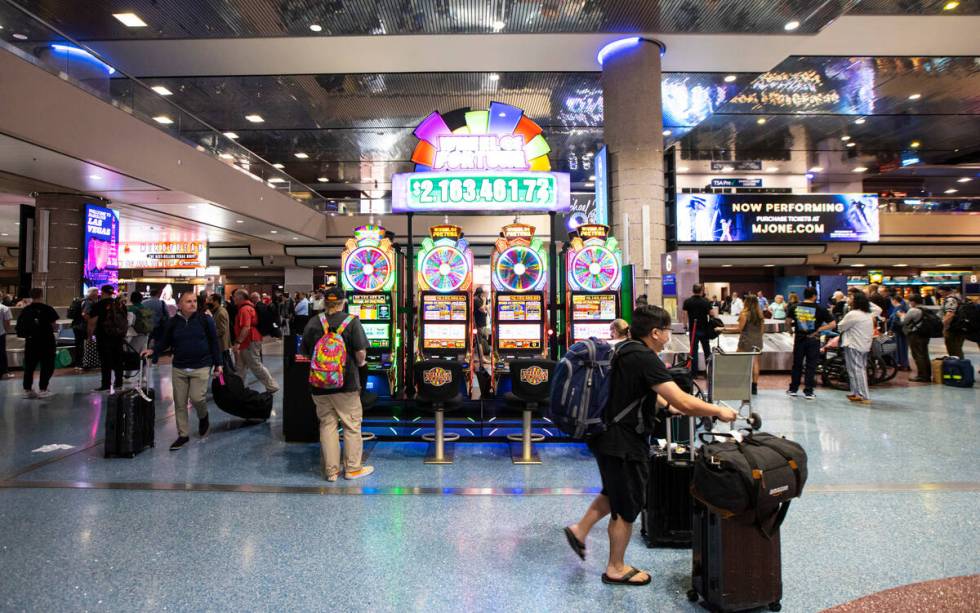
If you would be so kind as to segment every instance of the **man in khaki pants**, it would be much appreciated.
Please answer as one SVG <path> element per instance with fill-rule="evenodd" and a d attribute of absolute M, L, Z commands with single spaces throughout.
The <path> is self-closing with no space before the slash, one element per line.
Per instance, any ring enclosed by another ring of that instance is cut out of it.
<path fill-rule="evenodd" d="M 199 436 L 204 437 L 209 429 L 209 422 L 206 395 L 212 368 L 216 377 L 222 373 L 222 360 L 215 324 L 212 318 L 204 312 L 197 310 L 197 298 L 193 292 L 185 292 L 180 298 L 177 315 L 169 319 L 165 325 L 160 342 L 154 344 L 154 348 L 142 351 L 142 356 L 157 356 L 169 349 L 173 352 L 171 379 L 178 437 L 170 447 L 171 451 L 179 450 L 189 441 L 187 405 L 189 401 L 194 407 L 199 419 Z"/>
<path fill-rule="evenodd" d="M 244 383 L 250 370 L 268 392 L 276 393 L 280 388 L 268 370 L 262 363 L 262 335 L 258 328 L 258 316 L 255 307 L 244 290 L 239 289 L 234 292 L 233 297 L 237 309 L 235 327 L 235 341 L 232 348 L 240 362 L 238 366 L 239 373 Z"/>
<path fill-rule="evenodd" d="M 361 432 L 362 410 L 358 367 L 365 364 L 368 341 L 358 318 L 349 316 L 344 310 L 346 299 L 344 292 L 338 286 L 327 290 L 324 297 L 325 313 L 320 317 L 311 317 L 303 332 L 300 354 L 313 358 L 317 343 L 325 334 L 324 326 L 335 332 L 339 331 L 346 345 L 347 361 L 344 368 L 344 386 L 337 390 L 326 390 L 310 386 L 320 424 L 320 435 L 324 476 L 330 482 L 337 481 L 340 471 L 340 447 L 338 431 L 338 422 L 342 423 L 344 431 L 344 475 L 346 479 L 355 479 L 367 476 L 374 471 L 374 467 L 362 465 L 362 443 Z"/>

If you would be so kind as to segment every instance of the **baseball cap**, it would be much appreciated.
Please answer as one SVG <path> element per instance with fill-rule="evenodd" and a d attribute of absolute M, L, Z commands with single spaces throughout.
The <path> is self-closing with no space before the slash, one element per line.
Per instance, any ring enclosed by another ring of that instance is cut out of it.
<path fill-rule="evenodd" d="M 346 296 L 343 290 L 339 286 L 334 286 L 325 290 L 324 295 L 324 300 L 329 303 L 337 302 L 346 300 Z"/>

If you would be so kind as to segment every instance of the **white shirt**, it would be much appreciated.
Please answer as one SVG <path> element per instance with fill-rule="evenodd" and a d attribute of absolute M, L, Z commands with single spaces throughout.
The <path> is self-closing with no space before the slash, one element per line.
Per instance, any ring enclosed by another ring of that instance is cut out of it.
<path fill-rule="evenodd" d="M 743 306 L 743 302 L 740 298 L 736 298 L 732 300 L 731 309 L 731 315 L 735 316 L 739 315 L 742 311 L 744 307 Z"/>
<path fill-rule="evenodd" d="M 874 315 L 860 310 L 851 310 L 839 322 L 837 328 L 843 335 L 842 346 L 851 348 L 865 353 L 870 352 L 874 328 Z"/>
<path fill-rule="evenodd" d="M 0 336 L 4 336 L 6 333 L 6 322 L 11 321 L 12 317 L 11 311 L 6 305 L 0 304 Z"/>

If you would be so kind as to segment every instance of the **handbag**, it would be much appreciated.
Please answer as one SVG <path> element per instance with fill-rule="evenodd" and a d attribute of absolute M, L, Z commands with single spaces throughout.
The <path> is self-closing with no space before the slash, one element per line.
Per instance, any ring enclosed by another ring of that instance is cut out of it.
<path fill-rule="evenodd" d="M 88 338 L 83 341 L 83 346 L 82 369 L 93 369 L 100 368 L 101 366 L 97 343 L 94 339 Z"/>

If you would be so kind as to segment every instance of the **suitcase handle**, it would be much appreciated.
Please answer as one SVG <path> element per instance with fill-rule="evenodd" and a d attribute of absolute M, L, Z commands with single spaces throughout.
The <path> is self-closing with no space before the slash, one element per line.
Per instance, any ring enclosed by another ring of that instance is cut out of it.
<path fill-rule="evenodd" d="M 137 377 L 136 385 L 135 389 L 137 394 L 146 402 L 152 402 L 153 399 L 144 391 L 148 386 L 148 382 L 146 374 L 146 366 L 147 360 L 141 354 L 140 359 L 140 365 Z"/>
<path fill-rule="evenodd" d="M 671 423 L 673 419 L 673 416 L 668 416 L 666 420 L 667 461 L 673 462 L 672 441 L 672 432 Z M 696 431 L 695 417 L 689 416 L 689 431 L 692 437 L 688 444 L 689 449 L 690 459 L 693 463 L 695 459 L 694 438 Z"/>

